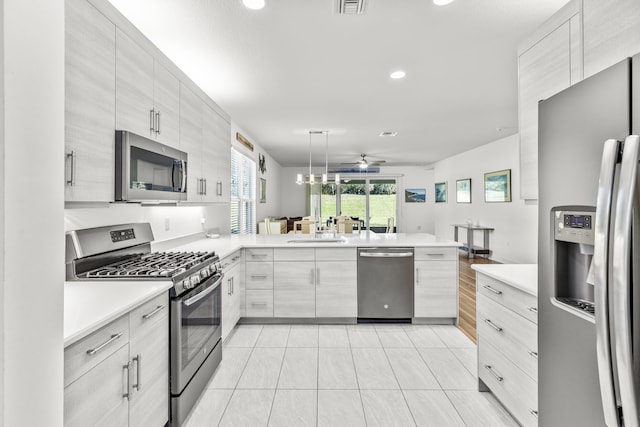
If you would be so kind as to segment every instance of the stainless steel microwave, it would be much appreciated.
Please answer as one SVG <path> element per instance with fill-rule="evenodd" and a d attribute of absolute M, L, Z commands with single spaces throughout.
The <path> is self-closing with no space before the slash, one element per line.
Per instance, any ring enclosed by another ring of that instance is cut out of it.
<path fill-rule="evenodd" d="M 141 201 L 182 201 L 187 199 L 187 153 L 178 150 L 149 139 L 127 131 L 115 130 L 115 200 L 132 202 Z"/>

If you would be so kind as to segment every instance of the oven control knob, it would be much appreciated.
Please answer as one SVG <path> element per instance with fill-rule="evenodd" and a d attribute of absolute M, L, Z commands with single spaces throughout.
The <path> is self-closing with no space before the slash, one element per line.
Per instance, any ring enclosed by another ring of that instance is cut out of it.
<path fill-rule="evenodd" d="M 182 285 L 184 289 L 189 289 L 191 288 L 190 281 L 188 278 L 182 281 Z"/>
<path fill-rule="evenodd" d="M 207 278 L 210 274 L 209 267 L 204 267 L 206 268 L 201 269 L 199 273 L 200 273 L 200 276 L 203 280 Z"/>
<path fill-rule="evenodd" d="M 190 287 L 192 288 L 196 286 L 200 281 L 200 276 L 199 274 L 195 274 L 191 276 L 190 277 Z"/>

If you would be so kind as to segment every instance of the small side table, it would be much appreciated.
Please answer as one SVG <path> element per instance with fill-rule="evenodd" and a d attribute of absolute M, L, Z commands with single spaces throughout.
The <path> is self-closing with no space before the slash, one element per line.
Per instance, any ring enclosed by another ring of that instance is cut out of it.
<path fill-rule="evenodd" d="M 467 230 L 467 241 L 466 245 L 459 248 L 468 252 L 468 258 L 474 258 L 475 254 L 487 255 L 491 254 L 489 243 L 489 232 L 494 230 L 494 228 L 464 224 L 451 224 L 454 228 L 454 240 L 458 242 L 458 229 L 462 228 Z M 483 231 L 483 246 L 474 246 L 474 231 Z"/>

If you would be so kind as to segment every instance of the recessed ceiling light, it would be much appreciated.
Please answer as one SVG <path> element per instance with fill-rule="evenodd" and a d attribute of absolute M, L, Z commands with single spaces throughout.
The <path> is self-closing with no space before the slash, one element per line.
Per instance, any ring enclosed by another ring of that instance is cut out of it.
<path fill-rule="evenodd" d="M 390 74 L 390 78 L 395 79 L 401 79 L 405 77 L 406 75 L 406 73 L 405 72 L 401 70 L 396 70 L 398 71 L 395 71 Z"/>
<path fill-rule="evenodd" d="M 396 131 L 384 131 L 380 133 L 381 138 L 382 137 L 393 137 L 397 135 L 399 133 Z"/>
<path fill-rule="evenodd" d="M 433 0 L 433 2 L 435 5 L 442 6 L 450 4 L 454 0 Z"/>
<path fill-rule="evenodd" d="M 242 2 L 247 9 L 258 10 L 263 9 L 265 6 L 265 0 L 242 0 Z"/>

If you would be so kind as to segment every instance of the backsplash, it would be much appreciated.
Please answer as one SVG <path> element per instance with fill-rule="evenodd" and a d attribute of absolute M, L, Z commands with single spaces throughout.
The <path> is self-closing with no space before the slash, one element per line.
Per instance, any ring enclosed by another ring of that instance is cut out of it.
<path fill-rule="evenodd" d="M 203 232 L 208 229 L 215 228 L 221 235 L 229 235 L 229 204 L 219 204 L 203 206 L 141 206 L 137 204 L 111 204 L 107 208 L 91 208 L 65 209 L 65 231 L 132 222 L 150 222 L 156 242 L 179 238 L 185 236 Z M 204 217 L 205 223 L 201 224 Z"/>

